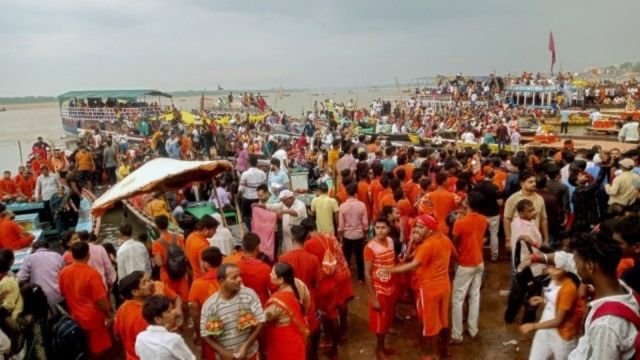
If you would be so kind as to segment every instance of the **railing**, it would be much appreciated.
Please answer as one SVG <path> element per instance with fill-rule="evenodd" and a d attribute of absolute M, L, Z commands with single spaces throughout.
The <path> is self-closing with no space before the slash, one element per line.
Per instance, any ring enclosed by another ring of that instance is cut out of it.
<path fill-rule="evenodd" d="M 98 121 L 102 122 L 106 121 L 110 122 L 114 122 L 120 118 L 126 118 L 133 119 L 138 117 L 145 118 L 164 114 L 161 109 L 153 107 L 121 108 L 99 108 L 77 107 L 62 107 L 60 111 L 63 119 L 79 121 Z"/>
<path fill-rule="evenodd" d="M 233 114 L 243 112 L 250 114 L 258 114 L 262 113 L 258 107 L 252 106 L 247 107 L 243 106 L 236 106 L 234 105 L 230 107 L 228 106 L 204 106 L 204 110 L 211 114 L 215 115 L 228 114 Z"/>
<path fill-rule="evenodd" d="M 402 96 L 390 96 L 384 97 L 384 100 L 389 101 L 394 101 L 398 100 L 407 101 L 412 98 L 418 101 L 422 100 L 423 101 L 452 101 L 454 97 L 450 94 L 430 94 L 422 95 L 424 94 L 417 95 L 413 93 Z"/>
<path fill-rule="evenodd" d="M 505 91 L 512 92 L 548 92 L 571 91 L 576 91 L 582 88 L 571 84 L 566 84 L 562 85 L 510 85 L 505 87 Z"/>

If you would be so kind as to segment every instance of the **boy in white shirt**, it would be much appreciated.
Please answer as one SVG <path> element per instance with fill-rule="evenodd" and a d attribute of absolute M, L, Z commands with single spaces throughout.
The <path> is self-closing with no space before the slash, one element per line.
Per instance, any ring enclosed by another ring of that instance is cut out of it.
<path fill-rule="evenodd" d="M 174 315 L 171 309 L 171 304 L 165 296 L 154 295 L 147 298 L 144 303 L 142 310 L 143 317 L 149 324 L 146 330 L 138 334 L 135 345 L 136 355 L 142 360 L 195 360 L 196 358 L 179 334 L 168 331 L 166 327 L 174 323 Z"/>
<path fill-rule="evenodd" d="M 640 305 L 636 294 L 622 281 L 618 280 L 616 276 L 616 269 L 622 255 L 622 250 L 619 244 L 608 236 L 601 234 L 584 234 L 577 237 L 573 245 L 574 251 L 574 258 L 578 274 L 584 283 L 591 285 L 595 291 L 595 298 L 589 303 L 584 323 L 584 334 L 579 340 L 577 348 L 569 354 L 569 360 L 602 359 L 631 359 L 636 351 L 634 344 L 638 331 L 632 322 L 620 316 L 613 315 L 602 310 L 606 306 L 612 305 L 624 309 L 632 315 L 639 316 Z"/>

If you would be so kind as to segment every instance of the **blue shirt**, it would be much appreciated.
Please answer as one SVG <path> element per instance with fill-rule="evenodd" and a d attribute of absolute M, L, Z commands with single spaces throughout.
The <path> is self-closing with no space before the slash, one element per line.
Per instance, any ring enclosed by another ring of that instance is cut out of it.
<path fill-rule="evenodd" d="M 572 196 L 575 189 L 575 186 L 571 185 L 568 181 L 569 180 L 562 180 L 562 183 L 566 185 L 568 188 L 570 211 L 570 213 L 574 213 L 573 205 L 573 201 Z"/>
<path fill-rule="evenodd" d="M 181 159 L 181 148 L 176 141 L 168 140 L 165 146 L 165 150 L 166 150 L 169 157 L 175 159 Z"/>
<path fill-rule="evenodd" d="M 568 123 L 569 121 L 569 111 L 565 110 L 560 111 L 560 113 L 561 118 L 560 121 L 562 123 Z"/>
<path fill-rule="evenodd" d="M 304 134 L 308 136 L 308 137 L 312 137 L 316 130 L 314 125 L 309 123 L 307 124 L 306 124 L 303 130 Z"/>
<path fill-rule="evenodd" d="M 484 136 L 484 142 L 487 144 L 495 144 L 495 140 L 493 135 L 490 133 L 486 133 Z"/>
<path fill-rule="evenodd" d="M 397 165 L 396 161 L 393 160 L 393 158 L 386 158 L 380 161 L 383 167 L 384 171 L 388 173 L 393 171 L 393 170 Z"/>
<path fill-rule="evenodd" d="M 289 178 L 284 169 L 280 169 L 276 174 L 272 171 L 269 172 L 268 181 L 268 186 L 270 191 L 272 191 L 273 195 L 277 196 L 281 188 L 284 188 L 285 184 L 289 182 Z M 273 192 L 271 188 L 275 187 L 279 190 L 277 192 Z"/>

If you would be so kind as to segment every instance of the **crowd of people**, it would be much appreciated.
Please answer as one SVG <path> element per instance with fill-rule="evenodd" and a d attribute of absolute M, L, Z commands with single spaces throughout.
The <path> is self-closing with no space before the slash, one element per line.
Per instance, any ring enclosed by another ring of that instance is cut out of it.
<path fill-rule="evenodd" d="M 315 359 L 322 352 L 335 359 L 349 334 L 349 303 L 357 286 L 363 287 L 368 298 L 369 329 L 376 340 L 375 354 L 378 359 L 389 359 L 395 353 L 386 337 L 396 320 L 395 309 L 401 303 L 413 304 L 421 330 L 419 351 L 433 358 L 452 356 L 452 350 L 481 334 L 478 326 L 485 262 L 511 261 L 512 281 L 503 321 L 513 324 L 523 308 L 521 332 L 534 334 L 530 358 L 627 359 L 634 353 L 639 304 L 634 291 L 638 291 L 640 183 L 639 153 L 574 148 L 570 142 L 562 149 L 529 148 L 521 152 L 513 141 L 511 153 L 503 148 L 517 130 L 517 117 L 536 110 L 474 105 L 435 109 L 406 101 L 386 110 L 373 108 L 370 117 L 399 127 L 422 129 L 424 137 L 436 137 L 440 129 L 462 128 L 472 138 L 484 138 L 477 150 L 454 144 L 419 149 L 400 146 L 355 132 L 356 110 L 311 112 L 300 122 L 301 136 L 282 141 L 269 132 L 270 125 L 288 123 L 286 115 L 272 112 L 258 125 L 239 115 L 226 125 L 206 121 L 187 126 L 179 122 L 152 125 L 142 118 L 132 125 L 147 137 L 138 145 L 98 130 L 86 133 L 72 154 L 54 150 L 40 138 L 33 147 L 34 159 L 14 177 L 8 172 L 0 182 L 2 202 L 45 201 L 50 223 L 59 230 L 63 255 L 19 229 L 4 206 L 0 209 L 0 296 L 4 313 L 0 351 L 6 354 L 26 353 L 28 359 L 70 358 L 81 352 L 98 359 L 124 353 L 127 359 L 258 359 Z M 122 223 L 115 243 L 102 242 L 90 233 L 73 231 L 83 188 L 98 191 L 115 183 L 155 156 L 186 160 L 228 157 L 233 154 L 235 169 L 203 184 L 190 184 L 176 192 L 158 193 L 130 200 L 155 220 L 152 240 L 145 232 L 134 236 L 130 223 Z M 195 220 L 184 211 L 190 202 L 207 199 L 217 210 L 234 209 L 237 198 L 243 236 L 237 244 L 219 214 Z M 305 168 L 315 195 L 308 205 L 297 198 L 291 177 L 295 168 Z M 276 241 L 272 248 L 265 247 L 263 219 L 278 219 L 282 226 L 265 230 Z M 33 249 L 13 276 L 14 251 L 31 244 Z M 73 337 L 57 331 L 61 319 L 78 330 Z M 496 151 L 488 146 L 494 142 L 501 146 Z M 258 158 L 269 159 L 266 167 Z"/>

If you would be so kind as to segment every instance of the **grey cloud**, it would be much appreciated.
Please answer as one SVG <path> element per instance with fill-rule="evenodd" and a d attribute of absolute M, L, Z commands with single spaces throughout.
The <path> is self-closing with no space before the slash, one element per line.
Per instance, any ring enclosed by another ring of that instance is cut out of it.
<path fill-rule="evenodd" d="M 449 1 L 418 0 L 396 1 L 366 0 L 312 2 L 308 1 L 239 1 L 192 0 L 186 1 L 151 0 L 71 1 L 7 0 L 0 18 L 0 96 L 60 93 L 72 89 L 93 88 L 156 87 L 169 90 L 212 88 L 218 83 L 235 88 L 284 87 L 322 87 L 392 83 L 395 77 L 404 82 L 418 76 L 457 73 L 486 74 L 494 69 L 498 72 L 548 71 L 549 59 L 547 47 L 548 31 L 554 30 L 559 63 L 566 69 L 581 70 L 585 67 L 640 60 L 639 22 L 634 19 L 640 10 L 640 2 L 633 0 L 604 1 L 600 0 L 560 1 L 453 0 Z"/>

